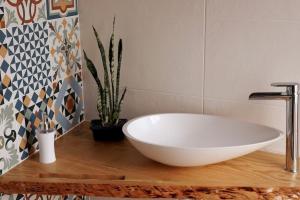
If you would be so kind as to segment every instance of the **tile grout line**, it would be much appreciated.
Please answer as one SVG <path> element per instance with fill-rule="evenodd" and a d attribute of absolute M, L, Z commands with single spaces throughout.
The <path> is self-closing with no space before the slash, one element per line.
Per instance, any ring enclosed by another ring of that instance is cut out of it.
<path fill-rule="evenodd" d="M 203 37 L 203 73 L 202 78 L 203 76 L 202 85 L 202 113 L 205 114 L 205 84 L 206 74 L 205 76 L 206 70 L 206 35 L 207 19 L 207 0 L 204 0 L 204 23 L 203 28 L 204 26 Z"/>

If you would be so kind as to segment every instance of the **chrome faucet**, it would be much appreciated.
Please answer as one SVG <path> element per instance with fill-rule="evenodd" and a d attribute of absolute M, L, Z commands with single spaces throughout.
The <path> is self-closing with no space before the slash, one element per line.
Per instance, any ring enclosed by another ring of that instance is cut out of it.
<path fill-rule="evenodd" d="M 280 83 L 272 83 L 271 86 L 280 87 L 286 87 L 286 91 L 282 92 L 264 92 L 252 93 L 249 97 L 250 100 L 254 99 L 261 100 L 286 100 L 286 170 L 290 172 L 297 173 L 298 171 L 298 155 L 299 157 L 298 148 L 298 105 L 299 85 L 298 83 L 286 82 Z"/>

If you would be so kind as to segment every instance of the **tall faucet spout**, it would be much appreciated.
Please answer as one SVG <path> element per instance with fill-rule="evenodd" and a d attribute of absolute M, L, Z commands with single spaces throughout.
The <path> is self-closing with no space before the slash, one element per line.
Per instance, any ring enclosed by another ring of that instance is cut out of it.
<path fill-rule="evenodd" d="M 293 96 L 286 94 L 288 93 L 282 92 L 257 92 L 250 94 L 249 99 L 250 100 L 277 100 L 275 99 L 280 100 L 287 100 L 291 98 Z"/>

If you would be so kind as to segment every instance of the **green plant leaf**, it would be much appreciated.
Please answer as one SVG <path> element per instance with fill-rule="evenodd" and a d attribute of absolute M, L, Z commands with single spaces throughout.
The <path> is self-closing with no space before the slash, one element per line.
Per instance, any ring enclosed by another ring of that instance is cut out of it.
<path fill-rule="evenodd" d="M 121 68 L 122 56 L 123 48 L 122 39 L 120 39 L 118 45 L 118 63 L 117 70 L 116 85 L 116 90 L 115 105 L 118 106 L 119 96 L 120 79 Z"/>
<path fill-rule="evenodd" d="M 127 91 L 127 88 L 125 88 L 120 99 L 118 106 L 118 111 L 120 114 L 121 110 L 121 106 L 123 102 L 125 95 Z"/>
<path fill-rule="evenodd" d="M 110 77 L 112 96 L 111 103 L 110 105 L 111 107 L 113 113 L 115 109 L 115 99 L 114 101 L 115 95 L 115 90 L 114 81 L 115 83 L 114 76 L 114 32 L 115 22 L 115 18 L 114 16 L 113 25 L 113 31 L 110 38 L 109 53 L 109 57 L 110 73 Z M 112 116 L 111 116 L 112 118 L 114 117 Z"/>
<path fill-rule="evenodd" d="M 106 95 L 104 91 L 103 87 L 101 83 L 101 80 L 99 79 L 97 71 L 94 64 L 93 63 L 88 57 L 85 51 L 83 50 L 85 61 L 86 59 L 86 65 L 90 72 L 96 82 L 98 86 L 98 93 L 97 108 L 99 115 L 100 119 L 102 120 L 107 113 L 106 112 L 106 108 L 105 103 Z"/>
<path fill-rule="evenodd" d="M 94 34 L 96 38 L 99 50 L 101 55 L 103 67 L 104 73 L 104 87 L 103 87 L 106 92 L 107 90 L 108 98 L 105 98 L 106 104 L 107 105 L 109 105 L 105 107 L 109 110 L 111 110 L 112 102 L 111 104 L 112 98 L 110 86 L 108 70 L 107 65 L 105 52 L 104 47 L 95 28 L 93 27 Z M 105 120 L 106 122 L 106 119 Z"/>
<path fill-rule="evenodd" d="M 102 85 L 100 79 L 99 79 L 97 71 L 94 64 L 88 57 L 85 51 L 83 49 L 84 56 L 86 63 L 86 65 L 92 75 L 95 80 L 97 84 L 100 89 L 101 91 L 102 89 Z"/>

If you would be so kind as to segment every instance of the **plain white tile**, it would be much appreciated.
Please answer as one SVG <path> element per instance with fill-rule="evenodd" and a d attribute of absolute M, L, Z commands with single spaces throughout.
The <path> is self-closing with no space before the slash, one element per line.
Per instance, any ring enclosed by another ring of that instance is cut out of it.
<path fill-rule="evenodd" d="M 207 0 L 207 9 L 208 7 L 207 14 L 209 19 L 236 20 L 260 20 L 258 21 L 265 20 L 300 20 L 300 15 L 299 11 L 300 7 L 300 0 Z"/>
<path fill-rule="evenodd" d="M 90 0 L 89 4 L 95 6 L 88 6 L 80 5 L 81 32 L 83 44 L 83 48 L 87 51 L 92 59 L 99 62 L 99 53 L 90 27 L 94 25 L 98 31 L 106 47 L 108 47 L 109 38 L 112 28 L 112 23 L 113 13 L 117 17 L 116 32 L 116 36 L 124 38 L 123 73 L 124 84 L 130 88 L 145 90 L 150 90 L 175 93 L 189 95 L 202 95 L 204 44 L 204 0 L 191 0 L 187 1 L 175 0 L 166 0 L 162 1 L 158 0 L 149 1 L 143 0 Z M 89 83 L 93 81 L 88 77 L 84 80 Z M 82 0 L 81 4 L 85 4 Z"/>
<path fill-rule="evenodd" d="M 247 101 L 250 92 L 261 91 L 279 91 L 283 89 L 270 87 L 270 83 L 281 81 L 300 81 L 300 58 L 299 54 L 300 50 L 300 23 L 292 22 L 281 22 L 225 21 L 209 21 L 207 27 L 206 67 L 205 80 L 205 97 L 210 98 L 217 98 L 231 100 Z M 263 102 L 263 103 L 275 105 L 279 103 L 273 101 Z"/>
<path fill-rule="evenodd" d="M 172 113 L 176 112 L 185 113 L 202 113 L 202 98 L 194 96 L 192 97 L 187 97 L 183 95 L 179 95 L 167 93 L 157 92 L 152 92 L 139 90 L 129 89 L 126 99 L 123 106 L 124 107 L 123 112 L 123 116 L 128 118 L 132 118 L 143 115 L 159 113 Z"/>

